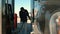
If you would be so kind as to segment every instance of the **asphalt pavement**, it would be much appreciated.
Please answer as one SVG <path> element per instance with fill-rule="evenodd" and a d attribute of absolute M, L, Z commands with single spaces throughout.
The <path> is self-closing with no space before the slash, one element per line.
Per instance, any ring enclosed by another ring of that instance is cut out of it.
<path fill-rule="evenodd" d="M 21 23 L 17 23 L 17 27 L 18 33 L 16 34 L 24 34 L 25 30 L 24 29 L 21 25 Z M 32 31 L 32 27 L 31 23 L 27 23 L 27 34 L 31 34 L 29 33 Z M 19 32 L 21 27 L 22 27 L 22 28 L 21 32 Z M 24 24 L 23 23 L 23 25 L 24 25 Z"/>

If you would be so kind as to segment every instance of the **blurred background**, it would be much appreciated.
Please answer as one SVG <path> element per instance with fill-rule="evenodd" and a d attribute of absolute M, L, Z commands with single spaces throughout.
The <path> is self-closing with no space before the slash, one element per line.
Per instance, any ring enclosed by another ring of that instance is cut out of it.
<path fill-rule="evenodd" d="M 60 16 L 59 14 L 56 14 L 56 13 L 60 13 L 60 4 L 59 4 L 60 3 L 60 0 L 0 0 L 0 16 L 2 14 L 2 23 L 1 24 L 2 24 L 2 34 L 17 34 L 17 33 L 20 34 L 20 32 L 16 31 L 21 29 L 17 29 L 21 27 L 20 24 L 21 22 L 20 22 L 19 12 L 21 7 L 23 7 L 28 10 L 30 18 L 31 17 L 31 20 L 28 19 L 27 21 L 27 27 L 28 29 L 27 28 L 28 32 L 27 32 L 28 34 L 60 34 L 58 33 L 60 30 L 58 31 L 58 29 L 57 29 L 58 27 L 57 26 L 58 24 L 56 25 L 55 19 L 59 16 Z M 22 32 L 24 32 L 24 30 Z M 21 33 L 24 34 L 24 33 Z M 56 14 L 56 15 L 55 14 Z M 1 18 L 0 18 L 1 19 Z M 1 21 L 1 20 L 0 21 Z"/>

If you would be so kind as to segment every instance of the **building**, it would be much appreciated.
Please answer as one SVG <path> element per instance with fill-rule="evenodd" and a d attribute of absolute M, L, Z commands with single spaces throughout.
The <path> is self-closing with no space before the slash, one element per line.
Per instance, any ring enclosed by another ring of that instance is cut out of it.
<path fill-rule="evenodd" d="M 14 21 L 14 0 L 0 0 L 1 2 L 1 6 L 2 10 L 1 8 L 2 18 L 2 34 L 11 34 L 13 32 L 11 32 L 14 28 L 13 29 L 14 25 L 13 27 Z"/>

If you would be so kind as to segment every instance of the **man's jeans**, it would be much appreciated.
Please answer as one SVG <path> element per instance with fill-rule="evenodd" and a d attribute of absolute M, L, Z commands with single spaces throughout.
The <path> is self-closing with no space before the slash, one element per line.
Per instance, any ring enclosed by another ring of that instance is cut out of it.
<path fill-rule="evenodd" d="M 22 33 L 27 34 L 27 22 L 21 22 L 19 25 L 20 25 L 19 29 L 18 27 L 20 34 L 24 34 Z"/>

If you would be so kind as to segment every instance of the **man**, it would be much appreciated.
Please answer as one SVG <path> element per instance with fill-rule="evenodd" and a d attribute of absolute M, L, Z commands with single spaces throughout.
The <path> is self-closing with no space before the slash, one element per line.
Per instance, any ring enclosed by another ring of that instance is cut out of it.
<path fill-rule="evenodd" d="M 22 29 L 24 25 L 25 31 L 25 33 L 23 34 L 27 34 L 27 17 L 29 17 L 29 19 L 30 19 L 28 11 L 22 7 L 21 8 L 21 12 L 20 10 L 19 15 L 21 20 L 22 26 L 21 24 L 21 29 Z"/>

